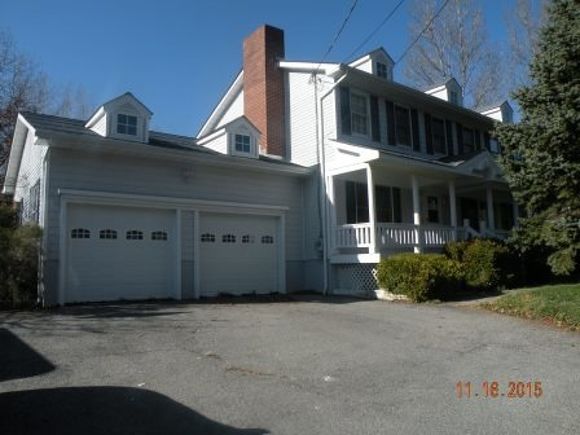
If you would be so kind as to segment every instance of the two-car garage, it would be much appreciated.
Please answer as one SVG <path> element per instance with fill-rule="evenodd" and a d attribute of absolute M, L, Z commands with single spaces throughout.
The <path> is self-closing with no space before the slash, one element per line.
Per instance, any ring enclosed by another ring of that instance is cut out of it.
<path fill-rule="evenodd" d="M 176 299 L 224 294 L 270 293 L 284 290 L 283 217 L 279 214 L 251 212 L 196 210 L 184 208 L 156 208 L 143 205 L 108 205 L 91 203 L 71 202 L 66 205 L 66 232 L 61 239 L 66 249 L 61 301 L 65 303 L 97 301 L 158 299 L 172 298 Z M 182 262 L 182 254 L 190 247 L 193 254 L 194 262 Z M 184 273 L 182 267 L 193 267 L 192 273 Z M 194 291 L 189 294 L 185 292 L 186 287 Z M 188 278 L 194 282 L 182 282 Z"/>

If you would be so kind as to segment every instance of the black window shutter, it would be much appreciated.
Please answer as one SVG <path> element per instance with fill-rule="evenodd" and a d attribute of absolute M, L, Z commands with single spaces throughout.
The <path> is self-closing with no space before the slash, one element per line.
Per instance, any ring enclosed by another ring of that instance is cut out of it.
<path fill-rule="evenodd" d="M 484 145 L 487 150 L 490 151 L 490 134 L 488 132 L 484 132 Z"/>
<path fill-rule="evenodd" d="M 373 141 L 380 142 L 380 130 L 379 113 L 378 98 L 375 96 L 370 96 L 370 101 L 371 121 L 372 137 Z"/>
<path fill-rule="evenodd" d="M 481 148 L 481 134 L 479 130 L 474 130 L 475 140 L 475 146 L 476 150 L 480 150 Z"/>
<path fill-rule="evenodd" d="M 462 155 L 464 151 L 463 140 L 463 128 L 461 124 L 460 123 L 456 123 L 457 142 L 458 146 L 458 154 Z"/>
<path fill-rule="evenodd" d="M 393 187 L 393 200 L 394 222 L 399 223 L 403 222 L 402 221 L 401 202 L 401 189 L 399 188 Z"/>
<path fill-rule="evenodd" d="M 386 105 L 387 124 L 387 128 L 388 144 L 391 145 L 396 145 L 395 127 L 394 110 L 394 104 L 390 101 L 385 101 Z"/>
<path fill-rule="evenodd" d="M 351 135 L 351 121 L 350 98 L 350 91 L 348 87 L 341 87 L 340 90 L 341 112 L 341 126 L 342 134 Z"/>
<path fill-rule="evenodd" d="M 413 108 L 411 111 L 412 130 L 412 134 L 413 150 L 419 152 L 420 150 L 419 126 L 418 123 L 418 114 L 417 110 Z"/>
<path fill-rule="evenodd" d="M 433 154 L 432 130 L 431 125 L 431 118 L 430 114 L 426 113 L 424 114 L 425 126 L 426 148 L 427 153 L 429 154 Z"/>
<path fill-rule="evenodd" d="M 355 182 L 350 181 L 346 181 L 345 185 L 346 195 L 346 204 L 347 224 L 351 224 L 356 223 L 356 193 Z"/>
<path fill-rule="evenodd" d="M 448 155 L 453 155 L 454 153 L 453 146 L 452 121 L 448 120 L 445 121 L 446 131 L 447 147 L 447 151 Z"/>

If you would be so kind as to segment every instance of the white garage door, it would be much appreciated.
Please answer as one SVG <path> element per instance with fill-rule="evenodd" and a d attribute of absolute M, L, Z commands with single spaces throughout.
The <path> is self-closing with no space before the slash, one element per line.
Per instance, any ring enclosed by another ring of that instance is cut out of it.
<path fill-rule="evenodd" d="M 141 208 L 70 204 L 68 210 L 68 246 L 67 279 L 65 293 L 65 302 L 105 301 L 124 299 L 139 299 L 175 297 L 176 249 L 175 212 L 170 210 L 161 210 Z"/>
<path fill-rule="evenodd" d="M 202 214 L 200 221 L 200 292 L 202 296 L 213 296 L 221 293 L 230 294 L 269 293 L 277 291 L 278 274 L 279 244 L 277 229 L 278 218 L 246 215 L 210 214 Z"/>

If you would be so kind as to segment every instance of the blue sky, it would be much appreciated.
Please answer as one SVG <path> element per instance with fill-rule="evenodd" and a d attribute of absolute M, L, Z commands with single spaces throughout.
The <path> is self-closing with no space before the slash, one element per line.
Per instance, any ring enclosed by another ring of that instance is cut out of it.
<path fill-rule="evenodd" d="M 241 47 L 243 38 L 261 24 L 267 23 L 285 30 L 287 59 L 320 60 L 349 9 L 353 0 L 295 0 L 291 1 L 265 0 L 166 0 L 162 1 L 106 0 L 91 2 L 84 0 L 4 0 L 0 15 L 0 27 L 10 31 L 22 51 L 35 59 L 57 86 L 82 86 L 87 92 L 91 102 L 97 105 L 128 90 L 132 92 L 154 112 L 152 127 L 157 130 L 188 135 L 195 134 L 241 66 Z M 359 0 L 351 19 L 328 60 L 341 61 L 357 46 L 396 4 L 398 0 Z M 383 45 L 395 60 L 410 42 L 407 34 L 408 8 L 407 1 L 362 51 Z M 503 17 L 513 1 L 483 0 L 485 15 L 493 37 L 500 43 L 505 36 Z M 401 72 L 395 71 L 395 79 L 401 79 Z"/>

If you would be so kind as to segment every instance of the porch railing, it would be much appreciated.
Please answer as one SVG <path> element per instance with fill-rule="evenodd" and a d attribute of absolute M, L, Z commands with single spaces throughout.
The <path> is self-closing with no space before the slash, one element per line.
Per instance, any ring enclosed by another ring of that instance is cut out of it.
<path fill-rule="evenodd" d="M 431 247 L 440 247 L 448 242 L 462 238 L 463 233 L 460 229 L 449 226 L 433 225 L 417 225 L 406 223 L 378 223 L 376 226 L 376 238 L 377 248 L 405 248 L 418 246 Z M 362 223 L 360 224 L 350 224 L 338 226 L 335 233 L 335 248 L 363 248 L 371 246 L 371 233 L 372 229 L 370 223 Z"/>

